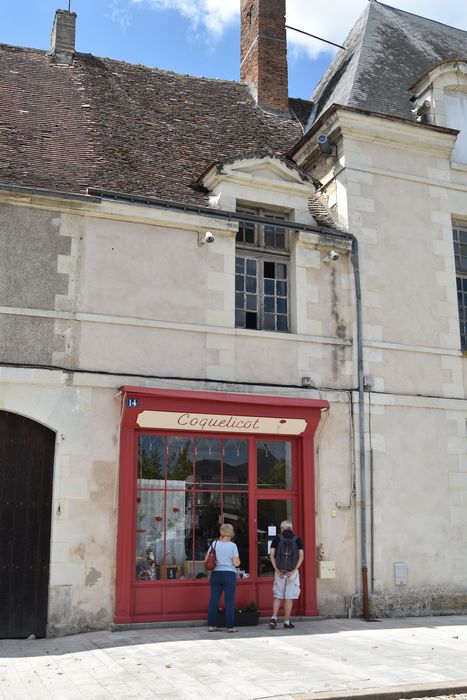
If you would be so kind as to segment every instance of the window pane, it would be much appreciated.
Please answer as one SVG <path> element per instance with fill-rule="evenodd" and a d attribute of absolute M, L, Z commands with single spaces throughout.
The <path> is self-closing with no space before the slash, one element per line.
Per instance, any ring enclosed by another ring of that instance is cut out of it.
<path fill-rule="evenodd" d="M 235 287 L 236 291 L 243 292 L 245 288 L 244 277 L 238 274 L 237 274 L 235 278 Z"/>
<path fill-rule="evenodd" d="M 246 322 L 245 327 L 249 329 L 257 329 L 257 313 L 251 312 L 246 312 Z"/>
<path fill-rule="evenodd" d="M 193 439 L 189 438 L 173 437 L 167 437 L 168 450 L 167 461 L 167 489 L 180 489 L 191 488 L 193 484 Z"/>
<path fill-rule="evenodd" d="M 236 310 L 235 313 L 235 326 L 238 328 L 245 328 L 246 326 L 246 316 L 245 312 L 240 310 Z"/>
<path fill-rule="evenodd" d="M 161 436 L 140 435 L 138 443 L 138 486 L 143 487 L 148 486 L 149 479 L 152 488 L 163 488 L 165 476 L 165 438 Z"/>
<path fill-rule="evenodd" d="M 237 545 L 241 562 L 240 567 L 240 572 L 249 573 L 249 558 L 248 507 L 248 494 L 226 493 L 223 498 L 223 523 L 229 523 L 234 527 L 235 533 L 234 541 Z"/>
<path fill-rule="evenodd" d="M 264 311 L 270 313 L 274 313 L 275 309 L 275 301 L 274 297 L 265 297 L 264 300 Z"/>
<path fill-rule="evenodd" d="M 275 330 L 275 315 L 270 313 L 265 313 L 264 316 L 264 329 L 267 330 Z"/>
<path fill-rule="evenodd" d="M 246 490 L 248 487 L 248 442 L 244 440 L 229 439 L 224 442 L 223 485 L 224 489 Z"/>
<path fill-rule="evenodd" d="M 195 553 L 196 561 L 204 560 L 204 556 L 213 540 L 219 537 L 219 528 L 221 520 L 221 497 L 220 493 L 212 492 L 199 492 L 194 495 L 195 499 L 194 520 L 194 531 Z M 207 575 L 201 576 L 196 577 L 201 578 Z"/>
<path fill-rule="evenodd" d="M 277 311 L 278 313 L 287 314 L 287 299 L 281 297 L 277 299 Z"/>
<path fill-rule="evenodd" d="M 245 259 L 240 257 L 236 257 L 236 268 L 235 266 L 236 273 L 239 273 L 243 275 L 245 270 Z"/>
<path fill-rule="evenodd" d="M 235 295 L 235 303 L 236 309 L 242 309 L 244 308 L 245 296 L 243 293 L 239 292 L 238 291 Z"/>
<path fill-rule="evenodd" d="M 239 222 L 239 230 L 236 236 L 237 242 L 242 242 L 250 244 L 254 244 L 255 240 L 255 224 L 248 222 Z"/>
<path fill-rule="evenodd" d="M 277 263 L 276 268 L 276 275 L 278 279 L 286 279 L 287 277 L 287 268 L 286 264 L 282 263 Z"/>
<path fill-rule="evenodd" d="M 257 281 L 255 277 L 251 277 L 249 276 L 247 277 L 246 278 L 246 291 L 252 293 L 256 293 L 257 289 Z"/>
<path fill-rule="evenodd" d="M 277 231 L 276 229 L 276 248 L 281 249 L 285 249 L 286 245 L 285 244 L 285 232 L 282 230 Z"/>
<path fill-rule="evenodd" d="M 283 281 L 277 281 L 276 284 L 276 292 L 278 296 L 286 297 L 287 295 L 287 282 Z"/>
<path fill-rule="evenodd" d="M 265 279 L 264 282 L 264 293 L 268 295 L 274 295 L 275 291 L 275 284 L 274 280 L 269 279 Z"/>
<path fill-rule="evenodd" d="M 165 491 L 143 490 L 138 489 L 136 501 L 136 580 L 143 581 L 156 580 L 159 576 L 158 566 L 164 562 L 164 531 L 165 509 Z"/>
<path fill-rule="evenodd" d="M 195 465 L 195 483 L 197 488 L 204 490 L 212 490 L 221 488 L 221 441 L 218 439 L 196 438 Z"/>
<path fill-rule="evenodd" d="M 274 279 L 275 277 L 275 264 L 274 262 L 264 261 L 264 276 L 265 278 Z"/>
<path fill-rule="evenodd" d="M 252 259 L 246 259 L 246 274 L 252 276 L 256 276 L 257 272 L 257 264 L 256 260 Z"/>
<path fill-rule="evenodd" d="M 291 489 L 292 483 L 291 442 L 268 441 L 269 442 L 257 441 L 257 467 L 258 487 L 262 488 L 285 489 Z"/>
<path fill-rule="evenodd" d="M 248 311 L 256 311 L 257 309 L 257 295 L 247 294 L 246 297 L 246 307 Z"/>
<path fill-rule="evenodd" d="M 278 315 L 277 318 L 277 330 L 285 332 L 288 331 L 288 320 L 287 316 L 282 315 Z"/>
<path fill-rule="evenodd" d="M 265 246 L 268 247 L 274 247 L 275 243 L 275 241 L 273 227 L 267 226 L 265 226 Z"/>

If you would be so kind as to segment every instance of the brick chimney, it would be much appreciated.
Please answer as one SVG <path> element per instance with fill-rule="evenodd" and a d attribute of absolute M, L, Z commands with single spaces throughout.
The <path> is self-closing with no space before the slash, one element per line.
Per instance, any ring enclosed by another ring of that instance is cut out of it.
<path fill-rule="evenodd" d="M 287 50 L 285 20 L 285 0 L 241 0 L 241 38 L 240 73 L 241 81 L 249 85 L 259 106 L 267 110 L 283 113 L 289 113 L 288 96 Z"/>
<path fill-rule="evenodd" d="M 56 10 L 51 39 L 51 47 L 50 52 L 53 58 L 54 62 L 67 65 L 71 64 L 75 50 L 76 13 L 63 10 Z"/>

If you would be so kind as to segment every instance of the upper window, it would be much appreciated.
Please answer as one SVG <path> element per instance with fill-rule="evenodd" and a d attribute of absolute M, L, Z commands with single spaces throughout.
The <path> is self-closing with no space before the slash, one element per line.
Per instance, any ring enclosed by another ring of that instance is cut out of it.
<path fill-rule="evenodd" d="M 460 323 L 461 347 L 464 351 L 467 350 L 467 227 L 454 226 L 453 231 L 453 237 L 456 272 L 456 277 L 458 300 L 459 317 Z"/>
<path fill-rule="evenodd" d="M 259 329 L 284 332 L 289 332 L 289 273 L 288 230 L 278 222 L 286 220 L 287 214 L 256 208 L 242 207 L 237 209 L 237 212 L 271 219 L 271 223 L 240 222 L 236 240 L 236 285 L 235 322 L 237 328 Z"/>

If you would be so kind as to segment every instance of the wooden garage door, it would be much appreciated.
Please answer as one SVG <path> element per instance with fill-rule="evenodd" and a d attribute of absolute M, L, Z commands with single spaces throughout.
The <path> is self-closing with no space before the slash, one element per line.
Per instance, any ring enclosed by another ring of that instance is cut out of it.
<path fill-rule="evenodd" d="M 52 488 L 55 441 L 55 433 L 41 424 L 14 413 L 0 411 L 0 638 L 25 638 L 32 634 L 39 638 L 45 636 L 47 620 L 51 520 Z"/>

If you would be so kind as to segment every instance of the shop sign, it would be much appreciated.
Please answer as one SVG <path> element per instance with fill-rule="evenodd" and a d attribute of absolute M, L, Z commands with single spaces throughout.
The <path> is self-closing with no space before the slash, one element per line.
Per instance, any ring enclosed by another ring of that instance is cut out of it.
<path fill-rule="evenodd" d="M 306 430 L 307 422 L 303 419 L 277 418 L 254 416 L 247 416 L 208 414 L 185 412 L 185 413 L 145 410 L 138 415 L 137 420 L 138 425 L 142 428 L 213 432 L 294 435 L 300 435 Z"/>

